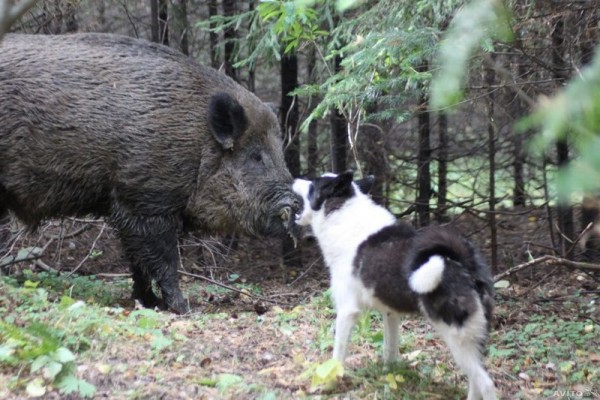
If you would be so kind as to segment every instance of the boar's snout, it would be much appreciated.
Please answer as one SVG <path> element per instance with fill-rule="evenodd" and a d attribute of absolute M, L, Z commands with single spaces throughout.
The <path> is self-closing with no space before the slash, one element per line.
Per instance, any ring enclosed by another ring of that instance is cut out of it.
<path fill-rule="evenodd" d="M 295 193 L 291 191 L 286 191 L 285 195 L 278 201 L 273 211 L 273 216 L 271 220 L 270 233 L 274 235 L 289 234 L 292 238 L 296 237 L 295 231 L 298 229 L 295 223 L 295 216 L 298 211 L 301 208 L 302 202 L 301 198 Z"/>

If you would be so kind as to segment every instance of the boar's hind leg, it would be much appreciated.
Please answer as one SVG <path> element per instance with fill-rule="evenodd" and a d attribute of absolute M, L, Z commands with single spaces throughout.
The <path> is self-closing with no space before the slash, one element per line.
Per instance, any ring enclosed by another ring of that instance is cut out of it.
<path fill-rule="evenodd" d="M 151 233 L 151 229 L 140 229 L 144 234 L 130 232 L 120 229 L 120 235 L 124 250 L 130 261 L 133 274 L 134 284 L 133 293 L 134 297 L 141 299 L 145 307 L 152 307 L 160 303 L 152 291 L 150 280 L 154 279 L 160 287 L 165 307 L 174 312 L 182 314 L 188 311 L 187 304 L 179 288 L 177 272 L 177 264 L 178 258 L 176 229 L 168 230 L 158 233 Z"/>
<path fill-rule="evenodd" d="M 5 255 L 6 250 L 7 252 L 8 243 L 10 239 L 10 217 L 8 211 L 3 202 L 2 193 L 2 188 L 0 185 L 0 261 Z"/>

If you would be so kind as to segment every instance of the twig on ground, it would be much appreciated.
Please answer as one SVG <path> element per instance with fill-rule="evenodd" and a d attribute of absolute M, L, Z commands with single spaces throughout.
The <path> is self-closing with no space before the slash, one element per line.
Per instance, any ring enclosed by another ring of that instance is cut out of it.
<path fill-rule="evenodd" d="M 126 277 L 131 277 L 131 273 L 96 273 L 98 274 L 93 274 L 99 277 L 113 278 Z"/>
<path fill-rule="evenodd" d="M 45 234 L 46 237 L 50 239 L 65 239 L 74 237 L 90 229 L 93 225 L 89 224 L 69 233 L 55 235 L 53 234 Z"/>
<path fill-rule="evenodd" d="M 291 282 L 290 281 L 289 286 L 291 286 L 293 285 L 307 274 L 317 263 L 317 261 L 315 261 L 307 268 L 295 279 Z"/>
<path fill-rule="evenodd" d="M 89 251 L 86 255 L 77 266 L 77 267 L 70 272 L 65 276 L 69 277 L 72 276 L 84 263 L 91 256 L 96 245 L 99 239 L 103 233 L 106 227 L 106 223 L 103 223 L 103 224 L 99 233 L 96 238 L 95 238 Z"/>
<path fill-rule="evenodd" d="M 44 270 L 49 272 L 58 273 L 58 271 L 45 263 L 40 259 L 36 259 L 34 262 L 35 265 L 40 268 Z"/>
<path fill-rule="evenodd" d="M 513 267 L 501 273 L 494 276 L 494 283 L 512 274 L 538 264 L 545 263 L 550 266 L 563 266 L 572 269 L 576 269 L 596 271 L 600 271 L 600 265 L 586 262 L 577 262 L 554 256 L 546 255 Z"/>
<path fill-rule="evenodd" d="M 32 251 L 31 253 L 26 256 L 22 257 L 16 256 L 8 256 L 3 259 L 0 263 L 0 268 L 3 268 L 8 266 L 14 264 L 22 262 L 31 261 L 39 259 L 42 255 L 41 253 L 34 252 Z"/>
<path fill-rule="evenodd" d="M 180 274 L 196 278 L 204 280 L 210 283 L 221 287 L 229 290 L 235 292 L 257 299 L 263 301 L 275 304 L 288 306 L 290 303 L 284 303 L 268 298 L 252 294 L 251 292 L 241 290 L 231 286 L 229 286 L 217 281 L 201 275 L 189 273 L 189 272 L 178 270 Z"/>

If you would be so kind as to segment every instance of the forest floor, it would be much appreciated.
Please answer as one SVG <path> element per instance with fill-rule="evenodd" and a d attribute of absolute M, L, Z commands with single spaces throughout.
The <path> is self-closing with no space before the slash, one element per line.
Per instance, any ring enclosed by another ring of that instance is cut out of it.
<path fill-rule="evenodd" d="M 0 279 L 0 398 L 78 398 L 85 397 L 119 399 L 283 399 L 309 398 L 344 399 L 466 399 L 466 378 L 456 369 L 447 347 L 418 315 L 407 315 L 401 322 L 401 361 L 386 371 L 381 364 L 382 324 L 378 313 L 366 313 L 355 326 L 344 376 L 336 378 L 340 366 L 327 360 L 331 357 L 334 314 L 328 289 L 328 277 L 314 242 L 303 249 L 304 267 L 298 270 L 282 269 L 279 242 L 241 239 L 199 241 L 192 238 L 181 240 L 182 269 L 205 279 L 181 274 L 181 284 L 193 312 L 183 316 L 138 308 L 130 299 L 131 282 L 111 231 L 99 222 L 76 235 L 56 236 L 59 231 L 75 232 L 83 225 L 71 221 L 67 225 L 49 224 L 37 232 L 21 236 L 10 253 L 16 256 L 19 249 L 38 247 L 43 259 L 10 265 Z M 551 399 L 600 398 L 600 309 L 598 299 L 600 276 L 578 271 L 540 265 L 511 276 L 497 289 L 495 317 L 485 362 L 502 399 Z M 512 212 L 499 217 L 499 271 L 548 253 L 547 222 L 542 210 L 524 213 Z M 475 216 L 462 216 L 456 223 L 487 252 L 490 240 L 483 220 Z M 77 273 L 69 277 L 68 271 L 78 268 Z M 62 269 L 58 275 L 48 268 Z"/>

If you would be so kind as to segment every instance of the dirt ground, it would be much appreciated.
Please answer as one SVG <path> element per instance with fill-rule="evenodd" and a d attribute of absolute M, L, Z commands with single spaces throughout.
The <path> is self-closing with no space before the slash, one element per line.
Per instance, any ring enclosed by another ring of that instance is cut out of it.
<path fill-rule="evenodd" d="M 181 239 L 181 271 L 181 283 L 193 311 L 191 315 L 177 316 L 164 313 L 162 331 L 176 336 L 172 345 L 157 352 L 148 350 L 148 342 L 137 336 L 104 345 L 102 353 L 86 352 L 84 364 L 78 366 L 77 375 L 96 385 L 95 398 L 217 399 L 222 398 L 302 398 L 306 396 L 341 399 L 384 398 L 460 398 L 465 396 L 465 379 L 454 367 L 445 345 L 433 334 L 432 329 L 417 316 L 408 316 L 401 325 L 403 364 L 399 367 L 408 378 L 406 392 L 393 392 L 380 376 L 389 377 L 380 367 L 380 320 L 373 316 L 358 332 L 366 334 L 367 339 L 355 338 L 351 346 L 346 375 L 333 392 L 315 392 L 301 375 L 309 364 L 326 361 L 331 354 L 333 313 L 323 294 L 328 289 L 328 276 L 315 243 L 308 240 L 303 247 L 303 267 L 283 268 L 280 241 L 242 238 L 200 238 L 189 235 Z M 600 398 L 600 367 L 599 312 L 596 305 L 600 286 L 600 276 L 561 267 L 546 268 L 542 264 L 509 277 L 509 288 L 498 289 L 496 316 L 490 343 L 492 353 L 486 362 L 502 398 L 557 398 L 561 390 L 572 390 L 585 398 Z M 13 264 L 7 272 L 13 276 L 25 269 L 40 271 L 51 268 L 65 273 L 76 270 L 79 275 L 96 274 L 109 286 L 113 281 L 126 279 L 127 268 L 110 228 L 99 221 L 90 223 L 69 220 L 46 224 L 36 232 L 20 234 L 11 254 L 22 248 L 39 247 L 43 252 L 42 261 Z M 550 252 L 551 242 L 545 209 L 506 212 L 498 216 L 498 272 Z M 538 336 L 534 332 L 518 338 L 530 342 L 531 346 L 552 345 L 556 335 L 543 320 L 581 322 L 587 332 L 590 321 L 596 338 L 576 354 L 565 355 L 559 367 L 555 362 L 529 356 L 529 349 L 514 350 L 505 339 L 523 329 L 541 329 Z M 463 214 L 454 221 L 466 235 L 478 244 L 489 260 L 491 240 L 484 215 Z M 569 362 L 569 357 L 586 368 L 584 379 L 568 382 L 562 362 Z M 125 291 L 114 299 L 124 313 L 129 313 L 135 306 Z M 19 398 L 22 394 L 0 390 L 0 395 Z M 66 398 L 54 390 L 45 398 Z M 218 283 L 236 289 L 219 288 Z"/>

